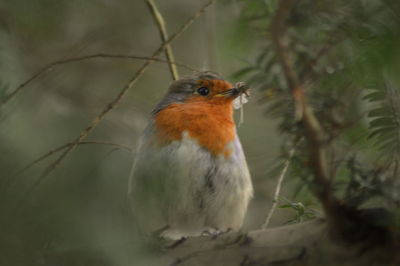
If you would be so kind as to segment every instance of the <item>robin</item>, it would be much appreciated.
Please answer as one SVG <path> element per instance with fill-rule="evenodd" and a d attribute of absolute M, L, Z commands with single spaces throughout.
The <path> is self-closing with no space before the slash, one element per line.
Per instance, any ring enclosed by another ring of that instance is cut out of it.
<path fill-rule="evenodd" d="M 155 108 L 138 146 L 129 182 L 129 194 L 138 228 L 143 232 L 160 232 L 160 236 L 173 239 L 184 237 L 201 235 L 205 233 L 219 233 L 231 230 L 237 231 L 241 228 L 253 190 L 249 171 L 233 118 L 233 103 L 243 92 L 212 72 L 200 72 L 191 77 L 174 81 L 165 96 Z"/>

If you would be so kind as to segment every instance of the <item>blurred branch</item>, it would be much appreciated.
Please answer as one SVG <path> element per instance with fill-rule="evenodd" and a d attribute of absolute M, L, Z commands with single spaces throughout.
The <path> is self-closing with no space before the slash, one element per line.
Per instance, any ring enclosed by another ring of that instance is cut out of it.
<path fill-rule="evenodd" d="M 298 80 L 292 66 L 292 61 L 289 56 L 289 53 L 287 53 L 287 44 L 283 41 L 284 33 L 286 32 L 285 21 L 289 16 L 291 10 L 297 2 L 297 0 L 286 0 L 284 1 L 278 1 L 279 5 L 273 17 L 270 25 L 271 37 L 273 42 L 274 48 L 278 56 L 279 63 L 280 63 L 284 73 L 288 87 L 292 90 L 295 90 L 298 84 Z"/>
<path fill-rule="evenodd" d="M 146 2 L 155 21 L 156 21 L 160 34 L 162 42 L 164 43 L 168 40 L 168 36 L 166 27 L 165 22 L 154 1 L 152 0 L 146 0 Z M 179 78 L 178 69 L 177 71 L 176 65 L 171 62 L 175 62 L 173 54 L 171 45 L 167 44 L 164 51 L 169 64 L 169 66 L 173 80 L 178 80 Z"/>
<path fill-rule="evenodd" d="M 16 172 L 10 177 L 6 181 L 4 185 L 4 191 L 6 191 L 8 186 L 9 186 L 10 182 L 27 170 L 32 167 L 36 164 L 59 152 L 69 147 L 70 146 L 74 144 L 71 142 L 49 151 L 42 155 L 25 166 L 21 169 Z M 95 144 L 100 145 L 104 145 L 113 146 L 119 148 L 124 149 L 132 153 L 132 149 L 126 146 L 119 144 L 108 142 L 92 141 L 88 141 L 86 142 L 80 142 L 79 145 Z"/>
<path fill-rule="evenodd" d="M 282 170 L 278 179 L 277 185 L 275 191 L 273 200 L 273 204 L 267 216 L 266 217 L 264 224 L 262 225 L 262 229 L 266 229 L 267 228 L 269 224 L 273 214 L 275 211 L 277 207 L 279 197 L 283 181 L 290 164 L 290 162 L 294 155 L 296 149 L 296 145 L 290 150 L 289 155 L 289 157 L 285 160 L 283 169 Z"/>
<path fill-rule="evenodd" d="M 335 33 L 336 32 L 332 32 L 331 36 L 328 40 L 323 46 L 317 53 L 315 57 L 307 63 L 305 65 L 299 75 L 302 84 L 304 84 L 310 79 L 311 79 L 314 73 L 314 68 L 317 66 L 321 59 L 327 55 L 333 47 L 339 43 L 340 43 L 341 39 L 338 39 Z"/>
<path fill-rule="evenodd" d="M 297 2 L 297 0 L 285 0 L 283 1 L 278 1 L 279 5 L 273 17 L 270 25 L 271 37 L 273 45 L 284 73 L 287 85 L 291 89 L 295 103 L 295 114 L 296 120 L 301 120 L 303 113 L 303 93 L 299 86 L 298 78 L 295 73 L 292 66 L 293 64 L 291 59 L 289 53 L 287 53 L 287 42 L 283 41 L 284 34 L 286 30 L 285 22 L 290 13 L 290 11 Z"/>
<path fill-rule="evenodd" d="M 283 40 L 286 30 L 285 23 L 297 1 L 296 0 L 279 1 L 278 8 L 270 24 L 271 35 L 272 41 L 284 74 L 288 86 L 292 93 L 295 102 L 297 115 L 296 116 L 301 122 L 305 130 L 304 135 L 308 142 L 310 155 L 314 173 L 314 184 L 313 188 L 314 192 L 320 201 L 323 207 L 329 224 L 334 231 L 341 232 L 345 222 L 338 202 L 334 195 L 330 182 L 327 160 L 327 142 L 324 130 L 318 120 L 315 116 L 311 107 L 307 104 L 306 97 L 303 90 L 299 85 L 298 79 L 295 72 L 287 50 L 287 46 Z"/>
<path fill-rule="evenodd" d="M 155 56 L 150 57 L 130 55 L 116 54 L 96 53 L 98 54 L 94 54 L 76 57 L 60 60 L 55 61 L 45 66 L 25 81 L 23 82 L 10 93 L 6 96 L 2 103 L 0 101 L 0 107 L 5 104 L 19 93 L 28 85 L 35 80 L 48 72 L 52 71 L 54 67 L 65 64 L 69 63 L 82 61 L 90 59 L 101 58 L 113 58 L 122 59 L 145 60 L 151 60 L 151 61 L 167 63 L 170 65 L 179 66 L 188 69 L 192 71 L 199 71 L 194 68 L 184 64 L 170 61 L 163 59 L 153 57 Z"/>
<path fill-rule="evenodd" d="M 19 175 L 23 172 L 27 170 L 36 164 L 58 152 L 63 150 L 69 147 L 75 143 L 71 142 L 49 151 L 31 162 L 24 167 L 13 175 L 14 177 Z M 107 142 L 106 142 L 87 141 L 89 142 L 81 142 L 77 145 L 97 144 L 102 145 L 116 146 L 115 147 L 119 148 L 132 152 L 132 149 L 126 146 L 119 144 Z"/>
<path fill-rule="evenodd" d="M 57 167 L 63 160 L 68 155 L 75 149 L 77 145 L 85 139 L 90 133 L 112 109 L 119 104 L 122 99 L 138 80 L 152 63 L 154 62 L 154 58 L 164 51 L 165 47 L 171 42 L 181 35 L 184 31 L 188 29 L 195 19 L 202 15 L 205 11 L 205 10 L 215 1 L 211 0 L 197 11 L 186 23 L 182 25 L 180 29 L 175 33 L 154 52 L 150 59 L 145 62 L 142 66 L 133 76 L 112 101 L 108 103 L 105 107 L 78 136 L 73 142 L 72 140 L 72 145 L 66 148 L 62 154 L 50 165 L 45 169 L 38 179 L 29 190 L 28 195 L 32 191 L 53 171 L 57 168 Z"/>

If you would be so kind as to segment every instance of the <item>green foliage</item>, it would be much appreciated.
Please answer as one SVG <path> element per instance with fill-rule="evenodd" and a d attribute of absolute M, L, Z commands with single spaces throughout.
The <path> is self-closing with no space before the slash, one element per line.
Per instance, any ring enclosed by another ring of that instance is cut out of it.
<path fill-rule="evenodd" d="M 362 0 L 350 1 L 316 1 L 306 0 L 297 2 L 286 24 L 287 32 L 283 37 L 300 84 L 304 85 L 309 101 L 329 138 L 329 167 L 336 193 L 353 206 L 361 206 L 371 198 L 380 198 L 388 202 L 397 204 L 398 195 L 391 188 L 399 186 L 398 168 L 400 152 L 400 99 L 399 95 L 400 45 L 400 2 L 393 0 L 367 1 Z M 254 31 L 259 31 L 257 37 L 261 47 L 259 53 L 249 64 L 235 73 L 234 78 L 246 78 L 251 87 L 260 89 L 264 96 L 262 101 L 266 106 L 266 114 L 280 119 L 280 129 L 288 140 L 302 136 L 303 132 L 295 120 L 292 98 L 270 39 L 265 33 L 269 32 L 268 26 L 272 15 L 276 10 L 275 0 L 269 5 L 264 1 L 243 1 L 243 16 Z M 294 156 L 289 174 L 293 179 L 301 180 L 296 191 L 302 191 L 305 184 L 311 185 L 312 165 L 308 160 L 307 147 L 305 143 Z"/>
<path fill-rule="evenodd" d="M 347 178 L 350 180 L 346 184 L 346 189 L 344 197 L 346 203 L 350 206 L 356 207 L 361 205 L 361 204 L 372 200 L 376 197 L 380 197 L 384 198 L 387 197 L 384 187 L 386 186 L 384 177 L 382 169 L 366 169 L 365 166 L 354 158 L 350 158 L 346 163 L 346 168 Z"/>
<path fill-rule="evenodd" d="M 24 206 L 20 205 L 24 192 L 53 157 L 31 169 L 12 181 L 12 188 L 4 186 L 12 175 L 39 155 L 69 141 L 86 127 L 88 122 L 116 94 L 137 66 L 134 62 L 93 60 L 58 67 L 34 82 L 5 108 L 7 116 L 0 115 L 0 176 L 0 228 L 2 232 L 0 242 L 0 265 L 128 265 L 138 261 L 134 252 L 137 239 L 132 225 L 130 208 L 126 205 L 126 183 L 132 160 L 130 154 L 110 152 L 99 146 L 80 148 L 61 165 L 39 188 Z M 400 4 L 399 0 L 338 0 L 332 1 L 302 0 L 297 3 L 287 23 L 289 29 L 285 38 L 297 76 L 306 89 L 308 98 L 329 139 L 329 166 L 336 195 L 350 206 L 357 208 L 368 206 L 383 207 L 400 217 L 400 183 L 398 173 L 400 142 L 398 137 L 399 125 Z M 18 1 L 5 1 L 0 10 L 1 48 L 0 103 L 12 89 L 50 61 L 98 52 L 145 55 L 159 44 L 159 36 L 147 12 L 142 12 L 145 5 L 139 1 Z M 274 135 L 275 124 L 258 115 L 259 109 L 251 105 L 248 121 L 258 128 L 240 128 L 257 193 L 266 191 L 262 178 L 267 164 L 276 157 L 274 150 L 265 149 L 275 143 L 283 143 L 280 156 L 269 176 L 278 176 L 289 151 L 304 132 L 295 119 L 292 98 L 270 39 L 268 27 L 280 0 L 224 0 L 242 13 L 236 21 L 234 11 L 225 13 L 218 9 L 214 18 L 206 20 L 216 32 L 217 42 L 228 21 L 235 26 L 228 32 L 229 38 L 223 44 L 208 40 L 203 23 L 199 23 L 172 45 L 179 61 L 200 67 L 215 45 L 230 63 L 246 55 L 245 65 L 234 73 L 234 79 L 246 82 L 261 92 L 262 98 L 251 100 L 263 104 L 267 115 L 279 120 L 279 136 Z M 169 80 L 167 66 L 157 65 L 126 98 L 125 102 L 103 121 L 92 135 L 92 140 L 105 140 L 133 146 L 146 123 L 153 104 L 162 96 Z M 280 208 L 295 215 L 290 223 L 303 221 L 315 217 L 318 213 L 310 206 L 317 206 L 316 200 L 306 188 L 312 184 L 312 163 L 309 159 L 308 144 L 304 141 L 298 145 L 282 189 L 291 200 L 284 199 Z M 165 1 L 168 28 L 173 32 L 193 10 L 193 5 Z M 254 202 L 261 206 L 262 196 L 255 196 Z M 386 225 L 390 219 L 382 219 Z"/>
<path fill-rule="evenodd" d="M 400 155 L 400 107 L 399 105 L 400 101 L 399 88 L 387 83 L 382 86 L 371 89 L 373 91 L 363 98 L 371 102 L 375 103 L 375 107 L 367 114 L 371 119 L 369 126 L 370 131 L 369 138 L 375 141 L 375 144 L 380 151 L 383 157 L 387 163 L 396 165 L 399 163 Z"/>
<path fill-rule="evenodd" d="M 291 210 L 295 212 L 295 217 L 292 219 L 286 222 L 287 224 L 294 223 L 298 223 L 303 222 L 310 219 L 315 218 L 316 215 L 315 210 L 306 206 L 301 202 L 292 202 L 286 199 L 284 200 L 288 203 L 279 206 L 280 209 L 287 209 Z"/>

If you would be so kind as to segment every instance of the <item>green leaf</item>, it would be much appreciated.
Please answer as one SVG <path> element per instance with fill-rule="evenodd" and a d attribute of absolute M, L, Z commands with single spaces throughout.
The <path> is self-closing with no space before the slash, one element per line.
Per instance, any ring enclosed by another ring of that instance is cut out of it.
<path fill-rule="evenodd" d="M 372 128 L 377 127 L 381 127 L 392 126 L 394 123 L 393 119 L 388 117 L 379 117 L 381 118 L 377 118 L 370 122 L 370 127 Z"/>
<path fill-rule="evenodd" d="M 385 98 L 385 94 L 383 92 L 379 91 L 375 91 L 375 92 L 370 93 L 364 96 L 363 99 L 371 101 L 376 101 L 381 100 Z"/>
<path fill-rule="evenodd" d="M 368 135 L 368 139 L 370 139 L 380 135 L 385 135 L 390 134 L 390 132 L 398 133 L 397 132 L 397 127 L 395 126 L 388 126 L 386 127 L 381 127 L 375 130 L 374 130 Z"/>
<path fill-rule="evenodd" d="M 387 107 L 381 107 L 376 109 L 375 109 L 371 111 L 368 113 L 368 117 L 387 116 L 389 116 L 391 115 L 393 110 L 391 108 Z"/>
<path fill-rule="evenodd" d="M 292 208 L 294 207 L 290 204 L 283 204 L 285 205 L 281 205 L 277 208 L 285 209 L 283 208 Z"/>

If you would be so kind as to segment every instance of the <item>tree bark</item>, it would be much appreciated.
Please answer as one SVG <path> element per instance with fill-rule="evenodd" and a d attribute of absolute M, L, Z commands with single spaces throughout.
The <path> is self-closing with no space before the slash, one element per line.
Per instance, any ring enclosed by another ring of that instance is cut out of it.
<path fill-rule="evenodd" d="M 188 266 L 198 266 L 202 265 L 213 266 L 221 266 L 225 265 L 234 266 L 267 265 L 306 265 L 343 266 L 394 265 L 394 250 L 388 246 L 382 245 L 369 246 L 364 244 L 351 245 L 334 242 L 327 232 L 327 225 L 324 219 L 319 218 L 308 222 L 263 230 L 253 231 L 245 234 L 235 232 L 227 233 L 217 236 L 194 237 L 173 242 L 163 242 L 162 251 L 150 255 L 143 265 Z"/>

